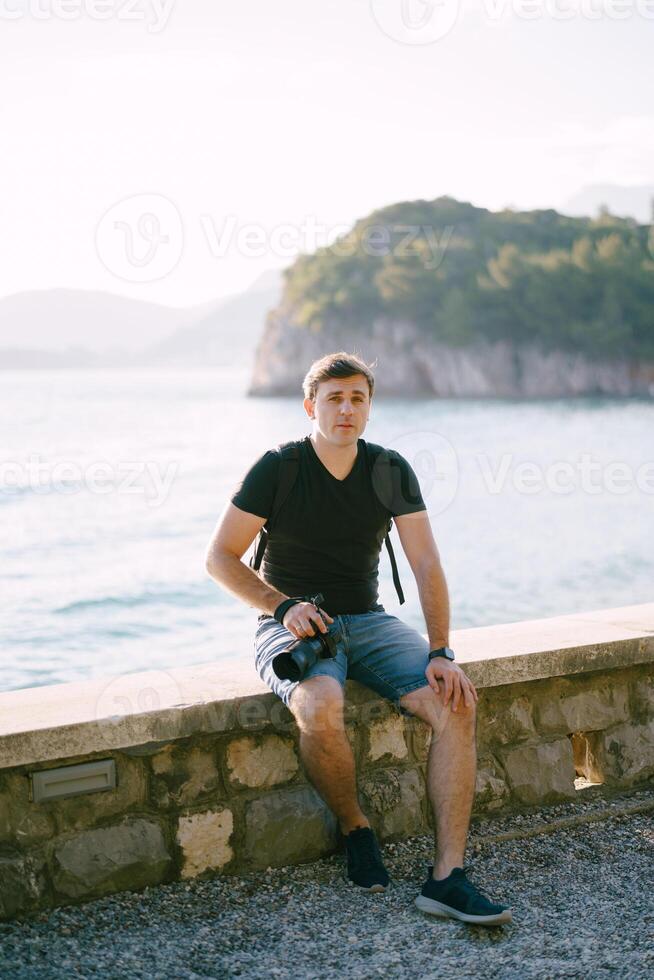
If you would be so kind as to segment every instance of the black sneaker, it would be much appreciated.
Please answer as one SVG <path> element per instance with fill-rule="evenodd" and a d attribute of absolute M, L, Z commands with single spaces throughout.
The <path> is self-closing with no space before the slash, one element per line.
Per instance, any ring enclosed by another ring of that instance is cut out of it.
<path fill-rule="evenodd" d="M 448 877 L 437 881 L 432 878 L 432 866 L 428 866 L 428 878 L 415 901 L 416 906 L 423 912 L 442 917 L 452 917 L 467 923 L 486 925 L 497 925 L 512 922 L 512 915 L 508 908 L 491 902 L 469 881 L 463 868 L 454 868 Z"/>
<path fill-rule="evenodd" d="M 372 829 L 368 827 L 362 827 L 354 830 L 345 836 L 347 859 L 347 876 L 352 882 L 368 892 L 383 892 L 391 881 L 384 866 L 378 844 Z"/>

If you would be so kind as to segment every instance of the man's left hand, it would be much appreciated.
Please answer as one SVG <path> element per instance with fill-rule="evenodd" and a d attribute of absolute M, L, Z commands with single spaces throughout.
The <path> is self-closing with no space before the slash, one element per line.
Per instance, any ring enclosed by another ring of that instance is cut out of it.
<path fill-rule="evenodd" d="M 473 707 L 478 698 L 475 687 L 458 665 L 444 657 L 436 657 L 427 664 L 425 675 L 430 686 L 436 694 L 442 694 L 444 707 L 452 698 L 452 711 L 456 712 L 462 698 L 465 707 Z"/>

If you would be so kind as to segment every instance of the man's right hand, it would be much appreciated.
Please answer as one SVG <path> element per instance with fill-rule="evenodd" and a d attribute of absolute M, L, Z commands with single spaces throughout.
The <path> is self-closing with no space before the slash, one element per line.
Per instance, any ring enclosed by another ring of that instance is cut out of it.
<path fill-rule="evenodd" d="M 310 602 L 299 602 L 289 608 L 283 619 L 283 626 L 299 639 L 303 639 L 315 635 L 316 629 L 322 633 L 328 632 L 327 623 L 333 623 L 334 619 L 325 611 Z"/>

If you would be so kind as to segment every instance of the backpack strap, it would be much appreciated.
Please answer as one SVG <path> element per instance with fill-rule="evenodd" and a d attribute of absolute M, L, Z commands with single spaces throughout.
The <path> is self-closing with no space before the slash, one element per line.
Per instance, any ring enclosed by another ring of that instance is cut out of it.
<path fill-rule="evenodd" d="M 270 531 L 281 508 L 288 496 L 296 480 L 299 470 L 299 449 L 296 441 L 279 445 L 276 450 L 280 457 L 279 471 L 277 485 L 270 515 L 261 530 L 249 564 L 254 571 L 259 569 L 268 542 Z"/>
<path fill-rule="evenodd" d="M 381 446 L 364 441 L 366 449 L 370 474 L 375 476 L 373 487 L 375 483 L 382 489 L 384 499 L 389 501 L 392 497 L 392 476 L 390 468 L 391 458 L 391 452 Z M 400 604 L 404 604 L 405 598 L 402 588 L 394 552 L 390 537 L 390 532 L 393 526 L 393 518 L 389 517 L 385 538 L 385 544 L 390 560 L 393 580 Z"/>

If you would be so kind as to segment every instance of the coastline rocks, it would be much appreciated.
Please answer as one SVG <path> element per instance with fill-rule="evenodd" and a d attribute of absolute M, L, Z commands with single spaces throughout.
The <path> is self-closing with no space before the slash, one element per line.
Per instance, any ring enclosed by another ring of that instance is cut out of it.
<path fill-rule="evenodd" d="M 340 323 L 328 323 L 319 331 L 298 327 L 287 309 L 281 307 L 269 313 L 264 333 L 256 351 L 254 369 L 248 394 L 253 396 L 300 395 L 303 378 L 311 362 L 329 352 L 339 350 L 355 351 L 369 363 L 376 361 L 375 373 L 379 391 L 386 396 L 415 397 L 502 397 L 549 398 L 594 395 L 654 397 L 654 363 L 633 363 L 624 359 L 609 361 L 592 360 L 580 352 L 558 350 L 546 351 L 535 344 L 518 345 L 509 340 L 494 341 L 479 340 L 467 346 L 456 347 L 429 340 L 410 323 L 379 317 L 365 330 Z"/>

